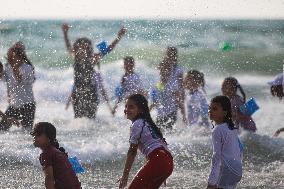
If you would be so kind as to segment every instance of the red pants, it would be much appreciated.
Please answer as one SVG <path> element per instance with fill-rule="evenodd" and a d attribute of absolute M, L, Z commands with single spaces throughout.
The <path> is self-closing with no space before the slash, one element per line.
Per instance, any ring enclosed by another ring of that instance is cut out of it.
<path fill-rule="evenodd" d="M 148 159 L 146 163 L 138 172 L 135 176 L 130 185 L 127 189 L 158 189 L 163 183 L 171 174 L 173 170 L 173 159 L 170 153 L 168 152 L 163 148 L 158 148 L 149 154 Z"/>

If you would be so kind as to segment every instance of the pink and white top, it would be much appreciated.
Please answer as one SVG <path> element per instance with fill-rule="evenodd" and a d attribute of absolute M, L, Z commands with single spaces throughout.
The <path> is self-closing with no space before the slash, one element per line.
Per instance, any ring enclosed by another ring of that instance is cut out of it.
<path fill-rule="evenodd" d="M 211 185 L 215 185 L 218 183 L 220 175 L 222 174 L 221 171 L 221 166 L 224 166 L 224 164 L 226 164 L 225 166 L 228 167 L 230 171 L 234 173 L 235 175 L 240 176 L 242 175 L 242 151 L 239 145 L 238 138 L 238 133 L 237 129 L 231 130 L 228 127 L 227 123 L 222 123 L 224 124 L 216 125 L 215 127 L 212 134 L 213 152 L 211 166 L 211 171 L 208 179 L 208 183 Z"/>
<path fill-rule="evenodd" d="M 133 122 L 130 131 L 130 137 L 129 142 L 132 144 L 138 144 L 138 148 L 141 152 L 141 153 L 147 157 L 151 152 L 158 148 L 162 147 L 166 150 L 168 151 L 166 144 L 164 142 L 151 127 L 144 119 L 137 119 L 137 120 Z"/>

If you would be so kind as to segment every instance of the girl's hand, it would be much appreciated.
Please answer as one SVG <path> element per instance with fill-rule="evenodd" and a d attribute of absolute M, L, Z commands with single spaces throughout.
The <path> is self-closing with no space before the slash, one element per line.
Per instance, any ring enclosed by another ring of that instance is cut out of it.
<path fill-rule="evenodd" d="M 70 27 L 67 23 L 63 23 L 65 24 L 62 24 L 62 28 L 63 32 L 68 32 L 68 31 Z"/>
<path fill-rule="evenodd" d="M 119 189 L 122 189 L 126 187 L 127 185 L 128 177 L 126 176 L 121 176 L 123 177 L 118 180 L 119 184 Z"/>

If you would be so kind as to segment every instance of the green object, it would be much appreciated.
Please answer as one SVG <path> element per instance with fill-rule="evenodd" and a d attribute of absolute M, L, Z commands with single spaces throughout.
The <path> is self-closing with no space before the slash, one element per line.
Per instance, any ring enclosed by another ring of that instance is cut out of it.
<path fill-rule="evenodd" d="M 156 84 L 156 88 L 160 91 L 163 91 L 164 89 L 164 85 L 160 82 Z"/>
<path fill-rule="evenodd" d="M 226 42 L 223 42 L 219 44 L 219 48 L 223 51 L 230 51 L 231 50 L 231 46 L 230 43 Z"/>

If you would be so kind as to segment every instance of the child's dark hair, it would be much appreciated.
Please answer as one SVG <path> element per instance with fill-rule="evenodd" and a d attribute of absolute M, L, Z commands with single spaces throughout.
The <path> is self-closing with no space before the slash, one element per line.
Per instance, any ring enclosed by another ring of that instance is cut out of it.
<path fill-rule="evenodd" d="M 127 56 L 125 57 L 124 58 L 124 62 L 128 62 L 126 63 L 133 65 L 133 67 L 135 62 L 133 57 L 131 56 Z"/>
<path fill-rule="evenodd" d="M 176 47 L 172 46 L 168 46 L 167 49 L 167 54 L 168 58 L 169 58 L 174 61 L 177 61 L 178 51 Z"/>
<path fill-rule="evenodd" d="M 243 97 L 243 100 L 246 101 L 246 95 L 242 87 L 239 83 L 237 79 L 234 77 L 228 77 L 224 79 L 224 83 L 229 83 L 237 90 L 238 88 Z"/>
<path fill-rule="evenodd" d="M 140 118 L 145 120 L 158 136 L 160 138 L 166 143 L 166 142 L 161 131 L 154 122 L 152 118 L 151 117 L 149 108 L 147 99 L 142 95 L 140 94 L 134 94 L 127 98 L 130 100 L 134 101 L 134 102 L 138 108 L 139 109 L 140 109 L 142 113 L 136 118 L 138 119 Z"/>
<path fill-rule="evenodd" d="M 24 44 L 20 41 L 16 43 L 8 50 L 14 52 L 17 56 L 21 58 L 21 61 L 32 66 L 33 72 L 35 72 L 35 70 L 34 66 L 28 58 L 26 54 L 26 50 Z M 10 58 L 9 54 L 8 57 L 8 62 L 11 61 Z"/>
<path fill-rule="evenodd" d="M 226 114 L 224 118 L 224 122 L 227 123 L 230 130 L 237 129 L 234 124 L 233 119 L 232 121 L 232 116 L 231 103 L 229 98 L 225 96 L 218 96 L 214 97 L 211 101 L 211 103 L 215 103 L 220 104 L 224 112 L 225 110 Z"/>
<path fill-rule="evenodd" d="M 278 97 L 280 100 L 284 97 L 283 86 L 281 85 L 273 85 L 275 86 L 271 86 L 270 91 L 271 91 L 271 95 L 274 96 Z"/>
<path fill-rule="evenodd" d="M 83 47 L 80 46 L 86 46 L 86 52 L 87 56 L 89 59 L 93 58 L 93 49 L 91 40 L 90 40 L 87 38 L 80 38 L 75 41 L 73 46 L 75 54 L 75 60 L 76 62 L 80 62 L 80 60 L 77 52 Z"/>
<path fill-rule="evenodd" d="M 50 144 L 59 150 L 67 155 L 67 154 L 64 148 L 63 147 L 59 147 L 59 144 L 56 138 L 56 130 L 55 126 L 48 122 L 40 122 L 36 124 L 32 132 L 31 131 L 31 135 L 38 135 L 45 134 L 49 140 Z"/>
<path fill-rule="evenodd" d="M 191 70 L 187 72 L 186 80 L 190 75 L 191 75 L 196 83 L 197 83 L 201 86 L 204 91 L 205 83 L 204 74 L 201 72 L 197 70 Z"/>

